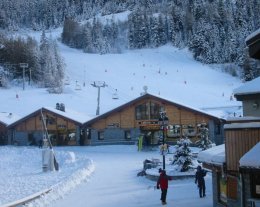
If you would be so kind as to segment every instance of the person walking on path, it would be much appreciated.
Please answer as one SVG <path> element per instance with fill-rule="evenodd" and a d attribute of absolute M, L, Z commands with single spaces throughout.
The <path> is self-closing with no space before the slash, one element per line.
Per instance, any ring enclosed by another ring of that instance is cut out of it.
<path fill-rule="evenodd" d="M 197 171 L 195 177 L 195 184 L 197 184 L 199 189 L 199 194 L 200 198 L 204 197 L 206 196 L 205 191 L 206 190 L 204 177 L 206 176 L 206 172 L 205 170 L 200 167 L 202 166 L 198 166 L 197 169 Z"/>
<path fill-rule="evenodd" d="M 172 180 L 171 179 L 168 175 L 167 177 L 165 170 L 162 170 L 160 167 L 159 171 L 160 175 L 157 181 L 157 189 L 161 189 L 161 199 L 162 205 L 168 204 L 166 202 L 167 191 L 168 187 L 168 180 Z"/>

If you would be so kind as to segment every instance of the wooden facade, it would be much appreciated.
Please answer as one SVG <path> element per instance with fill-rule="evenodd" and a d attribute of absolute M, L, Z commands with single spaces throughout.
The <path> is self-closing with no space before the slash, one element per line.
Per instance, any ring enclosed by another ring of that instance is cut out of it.
<path fill-rule="evenodd" d="M 53 145 L 78 145 L 80 136 L 80 129 L 81 123 L 71 119 L 60 113 L 54 113 L 56 112 L 45 108 L 41 108 L 43 109 L 38 110 L 23 118 L 8 126 L 8 128 L 12 133 L 11 144 L 24 145 L 35 145 L 39 144 L 42 139 L 43 135 L 44 128 L 43 123 L 41 112 L 42 112 L 48 131 L 48 133 Z"/>
<path fill-rule="evenodd" d="M 161 136 L 161 127 L 159 123 L 160 111 L 166 111 L 169 122 L 167 126 L 166 141 L 170 143 L 176 143 L 177 139 L 183 136 L 187 136 L 194 142 L 199 139 L 200 134 L 198 126 L 202 123 L 206 123 L 210 129 L 210 138 L 214 141 L 217 136 L 221 136 L 221 124 L 223 124 L 223 120 L 208 114 L 199 110 L 194 109 L 148 94 L 146 94 L 138 98 L 93 119 L 83 124 L 85 129 L 91 131 L 91 135 L 90 137 L 92 144 L 112 143 L 121 142 L 134 142 L 141 134 L 144 135 L 147 144 L 158 144 L 159 137 Z M 102 133 L 102 138 L 98 137 Z M 129 136 L 125 136 L 127 133 Z"/>
<path fill-rule="evenodd" d="M 230 128 L 225 130 L 226 150 L 227 171 L 238 173 L 239 169 L 239 161 L 241 157 L 260 141 L 260 128 L 246 128 L 234 129 Z"/>

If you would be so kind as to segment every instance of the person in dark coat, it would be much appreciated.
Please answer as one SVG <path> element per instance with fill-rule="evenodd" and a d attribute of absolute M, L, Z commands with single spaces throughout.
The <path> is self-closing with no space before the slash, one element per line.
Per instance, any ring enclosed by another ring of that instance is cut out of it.
<path fill-rule="evenodd" d="M 165 170 L 162 170 L 160 167 L 159 171 L 160 175 L 157 181 L 157 189 L 161 189 L 161 201 L 164 206 L 166 204 L 166 200 L 168 185 L 168 180 L 172 180 L 171 179 L 168 175 L 167 177 Z"/>
<path fill-rule="evenodd" d="M 197 171 L 195 177 L 195 184 L 197 184 L 199 189 L 199 194 L 201 198 L 206 196 L 205 191 L 206 190 L 204 177 L 206 176 L 206 172 L 205 170 L 200 167 L 202 166 L 198 166 L 197 169 Z"/>

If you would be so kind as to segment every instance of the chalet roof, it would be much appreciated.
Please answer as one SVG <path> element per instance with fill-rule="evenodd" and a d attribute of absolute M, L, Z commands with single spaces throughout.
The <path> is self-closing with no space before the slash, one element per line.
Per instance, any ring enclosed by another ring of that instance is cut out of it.
<path fill-rule="evenodd" d="M 73 111 L 66 108 L 65 112 L 60 110 L 54 109 L 56 108 L 47 107 L 43 107 L 25 116 L 13 123 L 8 126 L 9 127 L 11 127 L 31 117 L 35 116 L 35 115 L 40 113 L 41 111 L 41 110 L 49 112 L 54 113 L 61 117 L 69 120 L 79 125 L 81 125 L 85 122 L 91 118 L 87 116 L 78 112 Z"/>
<path fill-rule="evenodd" d="M 175 102 L 171 101 L 167 99 L 146 93 L 146 94 L 143 95 L 135 99 L 124 104 L 96 117 L 92 119 L 83 124 L 86 125 L 91 124 L 100 119 L 107 117 L 112 114 L 116 112 L 118 112 L 142 100 L 148 99 L 150 98 L 167 103 L 175 106 L 181 108 L 185 109 L 194 113 L 197 113 L 208 117 L 215 120 L 219 120 L 222 118 L 213 115 L 202 110 L 193 108 L 193 107 L 185 105 Z"/>
<path fill-rule="evenodd" d="M 1 123 L 6 126 L 18 120 L 19 119 L 21 118 L 19 116 L 12 113 L 6 112 L 0 112 L 0 123 Z"/>
<path fill-rule="evenodd" d="M 226 162 L 225 153 L 225 144 L 222 144 L 208 149 L 203 151 L 199 152 L 198 157 L 198 161 L 209 164 L 220 165 L 224 165 L 222 164 Z"/>
<path fill-rule="evenodd" d="M 245 40 L 247 45 L 249 45 L 253 43 L 254 41 L 255 43 L 255 41 L 258 37 L 260 34 L 260 28 L 258 28 L 258 29 L 249 35 L 247 36 Z"/>
<path fill-rule="evenodd" d="M 240 163 L 240 167 L 245 167 L 256 168 L 260 168 L 260 161 L 259 157 L 260 153 L 260 142 L 258 142 L 255 146 L 241 157 L 239 163 Z"/>
<path fill-rule="evenodd" d="M 228 117 L 226 120 L 227 125 L 229 123 L 237 123 L 252 122 L 260 122 L 260 117 L 244 116 L 242 117 Z"/>
<path fill-rule="evenodd" d="M 247 82 L 241 86 L 233 90 L 235 96 L 247 95 L 254 94 L 260 94 L 260 77 L 256 78 L 252 80 Z"/>

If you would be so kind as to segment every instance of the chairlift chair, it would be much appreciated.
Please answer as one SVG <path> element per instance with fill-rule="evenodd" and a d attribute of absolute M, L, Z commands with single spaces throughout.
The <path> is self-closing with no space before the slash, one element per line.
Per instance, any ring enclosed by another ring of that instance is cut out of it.
<path fill-rule="evenodd" d="M 117 92 L 117 89 L 115 89 L 115 93 L 112 94 L 112 99 L 116 100 L 119 99 Z"/>
<path fill-rule="evenodd" d="M 115 99 L 119 99 L 118 94 L 117 93 L 113 93 L 112 95 L 112 99 L 117 100 Z"/>
<path fill-rule="evenodd" d="M 75 90 L 81 90 L 81 86 L 77 84 L 75 87 Z"/>
<path fill-rule="evenodd" d="M 81 90 L 81 86 L 77 83 L 79 82 L 77 80 L 76 83 L 75 90 Z"/>

